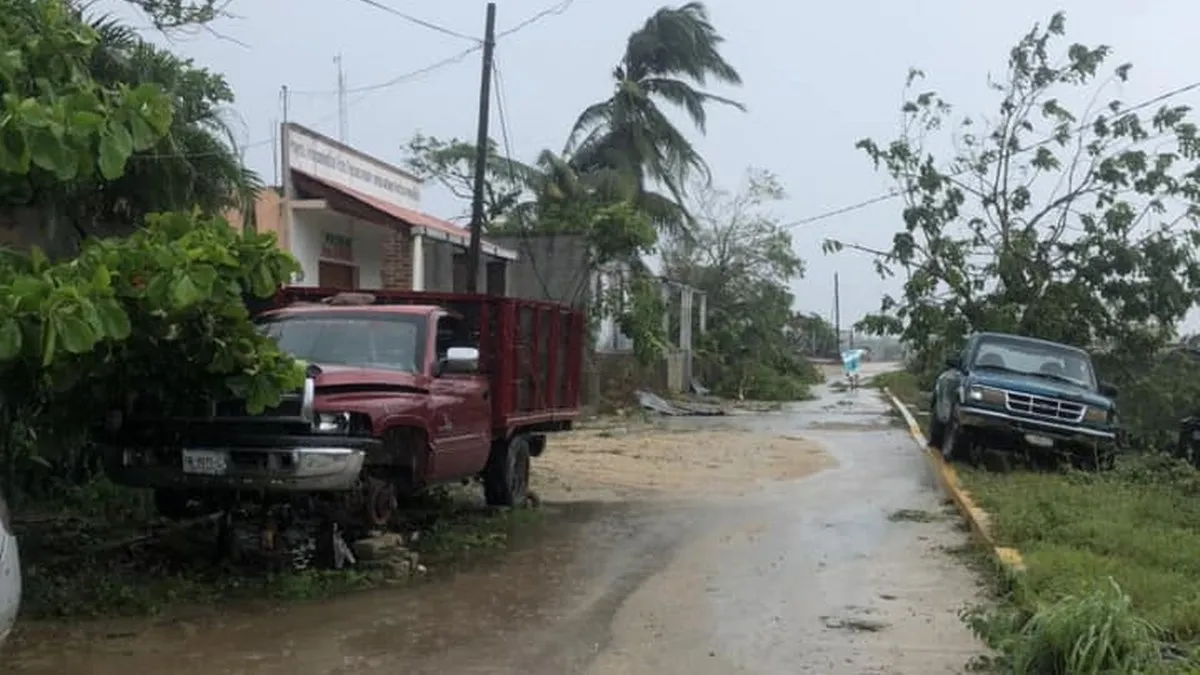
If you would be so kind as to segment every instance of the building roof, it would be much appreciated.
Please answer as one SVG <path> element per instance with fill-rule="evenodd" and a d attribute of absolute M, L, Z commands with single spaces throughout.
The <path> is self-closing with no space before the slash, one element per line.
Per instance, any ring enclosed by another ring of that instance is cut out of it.
<path fill-rule="evenodd" d="M 390 217 L 408 224 L 412 228 L 413 234 L 419 234 L 435 240 L 446 241 L 465 247 L 469 246 L 470 234 L 468 229 L 413 209 L 406 208 L 371 196 L 331 181 L 320 178 L 299 170 L 293 169 L 293 175 L 301 177 L 302 187 L 318 193 L 327 193 L 331 191 L 348 197 Z M 485 241 L 481 242 L 481 251 L 488 255 L 513 261 L 519 257 L 516 252 Z"/>

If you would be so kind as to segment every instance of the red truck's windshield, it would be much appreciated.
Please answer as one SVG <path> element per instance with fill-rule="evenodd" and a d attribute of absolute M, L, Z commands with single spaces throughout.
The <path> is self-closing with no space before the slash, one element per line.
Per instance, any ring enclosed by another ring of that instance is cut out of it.
<path fill-rule="evenodd" d="M 258 323 L 264 332 L 277 340 L 281 348 L 297 358 L 311 363 L 385 369 L 416 373 L 419 369 L 424 322 L 421 317 L 403 315 L 330 313 L 315 312 L 311 314 L 293 314 L 263 317 Z"/>

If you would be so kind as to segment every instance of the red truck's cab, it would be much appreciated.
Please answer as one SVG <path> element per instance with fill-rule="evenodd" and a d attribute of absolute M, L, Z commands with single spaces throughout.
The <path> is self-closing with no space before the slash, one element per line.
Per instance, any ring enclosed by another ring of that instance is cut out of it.
<path fill-rule="evenodd" d="M 371 521 L 385 517 L 380 502 L 432 485 L 481 476 L 489 504 L 508 505 L 525 500 L 530 458 L 543 452 L 546 432 L 569 428 L 578 413 L 579 374 L 584 325 L 582 314 L 563 306 L 488 296 L 410 293 L 340 294 L 313 289 L 284 289 L 276 306 L 258 314 L 255 321 L 288 352 L 309 365 L 305 387 L 262 415 L 247 415 L 235 401 L 209 403 L 208 415 L 159 417 L 132 409 L 100 438 L 109 449 L 109 471 L 117 482 L 156 489 L 160 506 L 208 494 L 252 491 L 269 495 L 346 494 L 365 508 Z"/>

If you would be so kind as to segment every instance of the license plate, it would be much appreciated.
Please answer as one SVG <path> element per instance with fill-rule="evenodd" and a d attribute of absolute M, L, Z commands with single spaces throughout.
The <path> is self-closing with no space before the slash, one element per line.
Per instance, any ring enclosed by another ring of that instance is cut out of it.
<path fill-rule="evenodd" d="M 1194 430 L 1191 435 L 1193 440 L 1200 440 L 1200 430 Z"/>
<path fill-rule="evenodd" d="M 1039 447 L 1046 448 L 1050 448 L 1054 446 L 1054 442 L 1053 439 L 1037 434 L 1025 434 L 1025 440 L 1030 444 Z"/>
<path fill-rule="evenodd" d="M 204 450 L 183 450 L 182 455 L 182 468 L 184 473 L 191 474 L 216 476 L 226 474 L 227 466 L 227 458 L 226 453 L 220 451 Z"/>

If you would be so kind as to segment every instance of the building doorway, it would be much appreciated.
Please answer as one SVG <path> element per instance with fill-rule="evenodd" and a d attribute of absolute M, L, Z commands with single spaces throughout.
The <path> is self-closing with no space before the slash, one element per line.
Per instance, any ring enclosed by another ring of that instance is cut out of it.
<path fill-rule="evenodd" d="M 318 271 L 318 287 L 349 291 L 358 290 L 358 270 L 357 266 L 320 261 Z"/>

